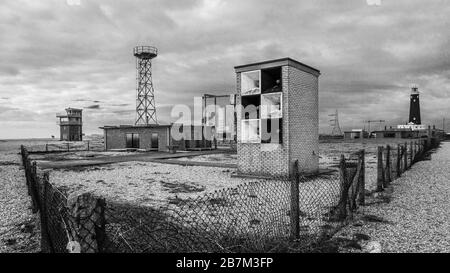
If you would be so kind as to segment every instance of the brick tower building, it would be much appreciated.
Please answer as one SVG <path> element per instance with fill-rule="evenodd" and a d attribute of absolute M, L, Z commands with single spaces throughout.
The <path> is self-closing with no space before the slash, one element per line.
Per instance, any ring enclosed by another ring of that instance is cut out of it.
<path fill-rule="evenodd" d="M 300 171 L 307 173 L 314 173 L 318 171 L 319 160 L 318 127 L 319 123 L 318 110 L 318 78 L 321 71 L 289 58 L 282 59 L 274 60 L 238 66 L 235 69 L 237 80 L 237 132 L 238 174 L 277 177 L 292 177 L 294 164 L 298 159 Z"/>

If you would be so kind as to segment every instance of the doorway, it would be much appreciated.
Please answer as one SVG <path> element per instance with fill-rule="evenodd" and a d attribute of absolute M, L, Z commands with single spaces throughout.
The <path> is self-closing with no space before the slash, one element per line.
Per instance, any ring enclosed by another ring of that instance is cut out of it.
<path fill-rule="evenodd" d="M 152 133 L 151 136 L 151 149 L 154 150 L 159 150 L 159 138 L 158 133 Z"/>

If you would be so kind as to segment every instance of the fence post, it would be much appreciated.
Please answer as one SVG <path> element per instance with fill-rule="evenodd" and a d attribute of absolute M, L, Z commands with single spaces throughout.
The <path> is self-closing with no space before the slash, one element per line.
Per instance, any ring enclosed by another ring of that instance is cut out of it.
<path fill-rule="evenodd" d="M 408 168 L 408 154 L 407 143 L 405 143 L 404 148 L 404 163 L 405 167 L 404 170 L 405 172 Z"/>
<path fill-rule="evenodd" d="M 383 191 L 384 179 L 384 175 L 383 156 L 383 147 L 381 146 L 378 147 L 377 157 L 378 161 L 377 166 L 377 187 L 376 191 L 379 192 Z"/>
<path fill-rule="evenodd" d="M 400 177 L 401 175 L 401 165 L 402 151 L 401 147 L 398 143 L 397 146 L 397 150 L 396 163 L 397 167 L 396 165 L 396 171 L 397 177 Z"/>
<path fill-rule="evenodd" d="M 338 206 L 337 204 L 337 209 L 335 217 L 336 217 L 336 220 L 344 220 L 347 216 L 348 191 L 349 187 L 348 188 L 347 174 L 346 163 L 344 155 L 341 155 L 340 163 L 339 167 L 340 179 L 340 190 L 341 188 L 340 196 L 340 200 Z"/>
<path fill-rule="evenodd" d="M 96 197 L 91 193 L 87 192 L 85 193 L 74 193 L 69 195 L 67 203 L 71 225 L 69 233 L 70 233 L 72 239 L 79 243 L 81 253 L 95 253 L 102 252 L 105 238 L 105 217 L 104 213 L 105 207 L 105 199 Z"/>
<path fill-rule="evenodd" d="M 414 162 L 418 161 L 417 160 L 418 150 L 417 144 L 417 140 L 415 140 L 414 143 Z"/>
<path fill-rule="evenodd" d="M 361 150 L 360 154 L 361 162 L 361 166 L 360 185 L 358 195 L 358 203 L 360 206 L 364 206 L 365 204 L 365 150 Z"/>
<path fill-rule="evenodd" d="M 411 140 L 410 145 L 410 166 L 414 165 L 413 164 L 414 159 L 413 148 L 413 143 Z"/>
<path fill-rule="evenodd" d="M 299 239 L 300 235 L 300 227 L 299 223 L 300 219 L 299 196 L 299 189 L 300 175 L 298 165 L 298 160 L 296 160 L 294 164 L 294 178 L 291 182 L 291 211 L 290 215 L 291 233 L 291 238 L 294 239 Z"/>
<path fill-rule="evenodd" d="M 390 145 L 387 145 L 386 150 L 386 168 L 384 186 L 386 187 L 392 182 L 391 177 L 391 149 Z"/>
<path fill-rule="evenodd" d="M 22 156 L 23 166 L 25 174 L 27 189 L 28 194 L 31 195 L 30 188 L 30 183 L 29 166 L 29 162 L 28 153 L 25 147 L 22 146 L 22 150 L 21 152 Z"/>
<path fill-rule="evenodd" d="M 90 151 L 90 141 L 87 141 L 87 151 Z"/>
<path fill-rule="evenodd" d="M 354 177 L 349 176 L 348 181 L 350 183 L 350 190 L 351 194 L 349 194 L 349 207 L 351 215 L 352 217 L 354 212 L 357 210 L 358 206 L 358 202 L 357 202 L 361 188 L 361 172 L 363 171 L 361 155 L 361 151 L 358 151 L 357 156 L 358 154 L 356 169 Z"/>
<path fill-rule="evenodd" d="M 35 161 L 32 163 L 31 174 L 31 178 L 29 186 L 30 195 L 32 200 L 32 211 L 33 213 L 37 213 L 39 209 L 38 201 L 39 199 L 37 195 L 38 195 L 38 191 L 37 193 L 36 188 L 38 182 L 37 171 L 37 165 Z"/>
<path fill-rule="evenodd" d="M 67 146 L 67 152 L 70 152 L 70 144 L 68 141 Z"/>
<path fill-rule="evenodd" d="M 42 176 L 42 197 L 40 200 L 41 206 L 40 211 L 41 233 L 41 251 L 44 253 L 54 253 L 54 249 L 49 232 L 48 225 L 48 210 L 47 206 L 48 200 L 47 200 L 49 188 L 49 172 L 45 172 Z"/>

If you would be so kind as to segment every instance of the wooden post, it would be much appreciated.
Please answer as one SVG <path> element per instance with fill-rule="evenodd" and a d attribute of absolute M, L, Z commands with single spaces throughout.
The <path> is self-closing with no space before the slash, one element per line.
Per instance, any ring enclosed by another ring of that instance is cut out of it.
<path fill-rule="evenodd" d="M 95 253 L 102 252 L 105 235 L 105 218 L 104 214 L 105 204 L 106 204 L 104 199 L 95 197 L 92 193 L 87 192 L 85 193 L 74 193 L 69 195 L 67 205 L 71 224 L 69 230 L 72 239 L 79 244 L 79 251 L 82 253 Z"/>
<path fill-rule="evenodd" d="M 48 143 L 46 143 L 45 147 L 45 151 L 48 152 Z"/>
<path fill-rule="evenodd" d="M 290 216 L 291 232 L 291 238 L 295 240 L 295 239 L 299 239 L 300 235 L 300 219 L 299 196 L 299 189 L 300 175 L 298 165 L 298 160 L 296 160 L 294 164 L 294 178 L 291 182 L 291 206 L 290 210 L 291 210 Z"/>
<path fill-rule="evenodd" d="M 357 200 L 360 190 L 361 185 L 360 184 L 362 168 L 361 152 L 360 150 L 357 154 L 358 156 L 355 175 L 354 176 L 352 180 L 350 180 L 351 178 L 350 176 L 348 182 L 351 183 L 350 188 L 351 195 L 350 193 L 349 195 L 349 207 L 351 215 L 352 217 L 354 212 L 358 209 L 358 204 Z"/>
<path fill-rule="evenodd" d="M 384 175 L 383 156 L 383 147 L 381 146 L 378 147 L 377 157 L 378 161 L 377 166 L 377 187 L 376 191 L 379 192 L 383 191 L 384 179 Z"/>
<path fill-rule="evenodd" d="M 44 253 L 54 253 L 54 250 L 50 235 L 50 232 L 48 228 L 48 214 L 49 212 L 47 203 L 49 202 L 48 198 L 50 185 L 49 178 L 49 172 L 45 172 L 41 177 L 42 181 L 42 199 L 40 199 L 41 208 L 40 209 L 41 234 L 41 251 Z"/>
<path fill-rule="evenodd" d="M 87 151 L 90 151 L 90 141 L 87 141 Z"/>
<path fill-rule="evenodd" d="M 360 154 L 361 164 L 361 169 L 360 182 L 359 180 L 360 185 L 357 200 L 358 198 L 358 205 L 363 206 L 365 205 L 365 150 L 361 150 Z"/>
<path fill-rule="evenodd" d="M 38 206 L 39 199 L 37 189 L 36 191 L 38 181 L 37 174 L 37 165 L 35 161 L 32 163 L 31 174 L 31 178 L 29 186 L 30 195 L 32 200 L 32 211 L 33 213 L 37 213 L 39 209 L 39 204 Z"/>
<path fill-rule="evenodd" d="M 410 166 L 414 165 L 413 164 L 414 158 L 413 146 L 413 142 L 411 140 L 410 145 Z"/>
<path fill-rule="evenodd" d="M 408 162 L 407 143 L 405 143 L 404 148 L 404 166 L 405 166 L 404 170 L 405 172 L 408 168 Z"/>
<path fill-rule="evenodd" d="M 386 170 L 385 175 L 384 186 L 385 188 L 390 184 L 392 180 L 390 179 L 392 178 L 391 173 L 391 149 L 390 145 L 387 145 L 386 150 Z"/>
<path fill-rule="evenodd" d="M 339 167 L 340 187 L 341 191 L 340 194 L 340 200 L 337 208 L 336 215 L 336 220 L 342 220 L 346 219 L 347 215 L 348 192 L 349 186 L 348 188 L 346 163 L 344 155 L 341 155 L 340 163 Z"/>
<path fill-rule="evenodd" d="M 70 143 L 68 141 L 67 146 L 67 152 L 71 151 L 70 150 Z"/>
<path fill-rule="evenodd" d="M 398 143 L 397 148 L 396 165 L 397 165 L 396 167 L 396 171 L 397 177 L 400 177 L 401 175 L 401 165 L 402 151 L 401 147 Z"/>

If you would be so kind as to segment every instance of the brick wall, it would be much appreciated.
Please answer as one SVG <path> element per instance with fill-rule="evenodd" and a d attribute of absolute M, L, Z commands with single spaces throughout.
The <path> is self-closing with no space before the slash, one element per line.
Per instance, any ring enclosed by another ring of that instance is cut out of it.
<path fill-rule="evenodd" d="M 291 173 L 295 160 L 299 161 L 300 170 L 306 172 L 314 172 L 318 170 L 319 162 L 319 131 L 318 82 L 318 78 L 311 74 L 292 67 L 286 67 L 288 70 L 288 78 L 290 91 L 288 95 L 288 118 L 290 127 L 289 134 L 289 138 L 290 152 L 289 156 Z"/>

